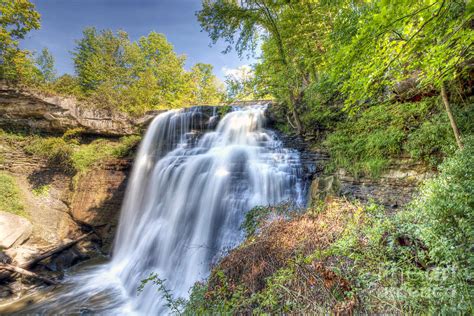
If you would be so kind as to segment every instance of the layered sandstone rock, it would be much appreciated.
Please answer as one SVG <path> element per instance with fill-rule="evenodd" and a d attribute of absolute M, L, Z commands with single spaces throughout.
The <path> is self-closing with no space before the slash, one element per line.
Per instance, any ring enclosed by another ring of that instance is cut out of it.
<path fill-rule="evenodd" d="M 62 133 L 70 129 L 81 128 L 87 133 L 92 134 L 116 136 L 133 134 L 137 133 L 139 126 L 130 118 L 122 114 L 116 113 L 110 110 L 93 108 L 82 103 L 71 97 L 49 96 L 32 91 L 22 90 L 16 87 L 11 87 L 4 82 L 0 82 L 0 127 L 5 127 L 21 129 L 27 129 L 34 132 Z"/>
<path fill-rule="evenodd" d="M 71 214 L 75 221 L 84 225 L 89 226 L 98 234 L 102 241 L 102 249 L 108 252 L 113 241 L 120 214 L 121 205 L 125 192 L 127 180 L 131 167 L 131 161 L 126 159 L 117 159 L 104 162 L 99 166 L 85 173 L 78 176 L 75 183 L 70 205 Z"/>

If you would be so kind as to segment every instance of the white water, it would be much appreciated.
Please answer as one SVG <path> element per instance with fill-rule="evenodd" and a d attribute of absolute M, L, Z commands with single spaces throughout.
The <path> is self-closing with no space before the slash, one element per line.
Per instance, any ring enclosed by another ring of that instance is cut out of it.
<path fill-rule="evenodd" d="M 239 227 L 246 212 L 254 206 L 274 204 L 287 200 L 303 203 L 303 198 L 300 177 L 299 153 L 282 148 L 281 143 L 271 131 L 264 129 L 264 107 L 250 107 L 229 113 L 223 117 L 214 131 L 207 132 L 199 138 L 191 129 L 195 126 L 193 119 L 196 110 L 169 111 L 156 117 L 149 127 L 138 152 L 124 202 L 112 260 L 106 264 L 72 276 L 59 293 L 53 293 L 48 301 L 32 307 L 31 311 L 51 313 L 91 312 L 95 313 L 151 315 L 165 313 L 166 309 L 155 286 L 147 285 L 141 294 L 137 295 L 137 285 L 152 272 L 158 273 L 175 297 L 187 297 L 189 290 L 194 283 L 208 276 L 210 266 L 224 250 L 236 245 L 243 238 Z"/>

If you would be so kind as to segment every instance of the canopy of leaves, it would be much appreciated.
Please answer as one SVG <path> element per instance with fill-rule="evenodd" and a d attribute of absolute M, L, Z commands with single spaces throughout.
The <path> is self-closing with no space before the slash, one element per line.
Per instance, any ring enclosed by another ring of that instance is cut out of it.
<path fill-rule="evenodd" d="M 52 83 L 55 79 L 56 77 L 56 73 L 54 63 L 54 58 L 53 56 L 47 48 L 43 48 L 43 49 L 40 54 L 36 59 L 36 63 L 39 70 L 44 81 L 48 83 Z"/>
<path fill-rule="evenodd" d="M 342 0 L 281 1 L 259 0 L 236 1 L 230 0 L 204 0 L 202 9 L 197 15 L 203 30 L 208 32 L 213 43 L 221 39 L 241 53 L 245 51 L 255 52 L 258 44 L 261 52 L 258 62 L 254 65 L 254 79 L 251 83 L 255 87 L 247 89 L 255 95 L 270 95 L 278 101 L 280 119 L 288 121 L 287 130 L 323 137 L 342 126 L 347 126 L 354 123 L 354 117 L 360 117 L 374 105 L 383 120 L 384 114 L 401 103 L 408 102 L 407 109 L 414 107 L 425 98 L 439 95 L 442 85 L 446 85 L 453 112 L 463 112 L 473 95 L 472 85 L 473 1 L 455 0 L 441 0 L 399 1 L 377 0 L 364 1 Z M 403 134 L 411 134 L 426 118 L 420 116 L 403 130 Z M 393 137 L 390 144 L 398 148 L 404 148 L 405 137 Z M 365 163 L 359 158 L 345 154 L 341 158 L 354 163 Z M 347 141 L 353 136 L 365 144 L 366 134 L 349 133 Z M 344 144 L 335 144 L 342 138 L 340 133 L 332 138 L 331 144 L 343 148 Z M 388 144 L 380 143 L 382 152 L 389 151 Z M 438 107 L 434 112 L 442 112 L 444 108 Z M 443 119 L 449 129 L 450 123 Z M 401 113 L 406 117 L 411 113 Z M 417 152 L 411 148 L 410 153 Z"/>
<path fill-rule="evenodd" d="M 39 29 L 40 25 L 40 16 L 31 2 L 27 0 L 0 0 L 0 79 L 5 79 L 15 81 L 27 81 L 34 77 L 36 70 L 30 58 L 30 53 L 19 48 L 19 42 L 30 30 Z"/>
<path fill-rule="evenodd" d="M 92 27 L 84 30 L 82 39 L 77 42 L 77 46 L 74 52 L 74 62 L 78 80 L 82 93 L 90 98 L 96 104 L 110 107 L 134 114 L 141 114 L 147 110 L 167 108 L 173 108 L 206 103 L 219 103 L 222 97 L 222 89 L 212 71 L 212 66 L 207 64 L 196 64 L 189 73 L 184 68 L 185 57 L 176 54 L 173 47 L 163 34 L 152 32 L 135 42 L 129 40 L 127 33 L 120 31 L 115 34 L 109 30 L 98 31 Z"/>

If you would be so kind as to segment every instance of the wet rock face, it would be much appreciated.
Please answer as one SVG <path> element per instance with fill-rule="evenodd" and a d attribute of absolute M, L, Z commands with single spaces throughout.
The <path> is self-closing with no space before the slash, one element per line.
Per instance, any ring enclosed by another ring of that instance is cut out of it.
<path fill-rule="evenodd" d="M 75 184 L 70 206 L 71 214 L 75 221 L 92 228 L 101 238 L 102 248 L 105 252 L 109 252 L 113 241 L 120 214 L 121 205 L 125 194 L 127 179 L 131 169 L 132 161 L 124 159 L 116 159 L 104 163 L 100 166 L 91 170 L 84 174 L 79 176 Z"/>
<path fill-rule="evenodd" d="M 391 167 L 377 179 L 373 179 L 365 177 L 356 178 L 341 169 L 331 175 L 316 175 L 311 184 L 308 197 L 310 205 L 331 195 L 342 196 L 352 199 L 356 199 L 362 202 L 366 202 L 373 201 L 386 207 L 393 210 L 402 207 L 411 201 L 415 194 L 420 183 L 424 180 L 432 176 L 432 172 L 426 169 L 422 164 L 416 163 L 408 159 L 401 159 L 393 161 Z"/>

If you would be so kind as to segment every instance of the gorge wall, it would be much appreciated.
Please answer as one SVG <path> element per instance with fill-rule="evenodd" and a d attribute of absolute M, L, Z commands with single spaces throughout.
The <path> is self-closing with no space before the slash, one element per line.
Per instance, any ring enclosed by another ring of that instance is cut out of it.
<path fill-rule="evenodd" d="M 1 141 L 0 146 L 0 170 L 13 176 L 20 189 L 26 212 L 26 219 L 32 226 L 24 226 L 24 232 L 12 243 L 6 247 L 5 253 L 18 262 L 65 240 L 76 238 L 85 232 L 94 232 L 93 239 L 79 243 L 61 256 L 54 257 L 43 267 L 50 270 L 61 270 L 92 255 L 109 254 L 115 234 L 121 205 L 133 161 L 133 158 L 104 160 L 85 172 L 75 175 L 53 166 L 45 160 L 27 153 L 13 142 Z M 141 133 L 149 122 L 158 112 L 150 112 L 140 118 L 133 119 L 109 110 L 93 109 L 71 98 L 41 95 L 33 92 L 12 88 L 4 83 L 0 83 L 0 128 L 44 134 L 59 134 L 75 128 L 80 128 L 91 138 L 116 137 Z M 297 149 L 301 152 L 304 176 L 307 183 L 308 201 L 313 204 L 329 195 L 339 195 L 364 201 L 373 200 L 393 210 L 407 203 L 414 193 L 419 182 L 431 174 L 423 165 L 404 158 L 394 161 L 388 170 L 378 179 L 356 178 L 341 170 L 334 173 L 325 173 L 325 166 L 331 158 L 323 150 L 311 148 L 309 142 L 300 137 L 281 135 L 285 147 Z M 215 107 L 202 107 L 191 123 L 202 128 L 217 111 Z M 5 227 L 18 230 L 12 223 L 5 222 Z M 269 113 L 268 118 L 274 117 Z"/>

